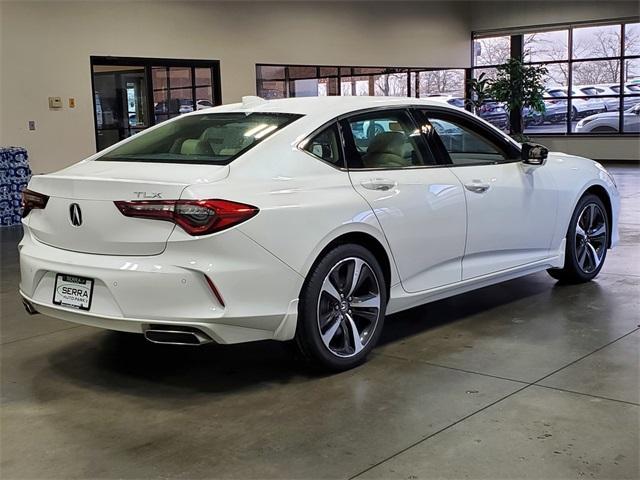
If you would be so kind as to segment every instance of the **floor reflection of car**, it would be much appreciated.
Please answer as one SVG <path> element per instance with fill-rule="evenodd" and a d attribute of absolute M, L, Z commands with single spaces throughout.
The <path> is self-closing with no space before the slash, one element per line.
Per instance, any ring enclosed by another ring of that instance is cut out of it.
<path fill-rule="evenodd" d="M 571 118 L 575 120 L 591 115 L 605 111 L 606 109 L 605 105 L 600 98 L 589 98 L 582 92 L 576 89 L 572 89 Z M 566 87 L 556 87 L 554 88 L 547 89 L 546 95 L 555 98 L 552 100 L 547 101 L 552 104 L 564 106 L 566 110 L 568 91 Z"/>
<path fill-rule="evenodd" d="M 576 133 L 617 133 L 619 130 L 619 113 L 615 112 L 606 112 L 589 116 L 579 121 L 576 125 L 575 129 Z M 625 133 L 634 132 L 640 132 L 640 102 L 634 106 L 624 111 L 623 116 L 623 128 Z"/>

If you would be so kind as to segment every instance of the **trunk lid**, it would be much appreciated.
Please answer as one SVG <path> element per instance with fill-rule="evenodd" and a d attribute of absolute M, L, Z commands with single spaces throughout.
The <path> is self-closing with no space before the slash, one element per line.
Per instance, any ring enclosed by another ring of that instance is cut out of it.
<path fill-rule="evenodd" d="M 44 243 L 58 248 L 86 253 L 113 255 L 155 255 L 162 252 L 175 225 L 167 221 L 125 217 L 115 206 L 114 201 L 155 199 L 170 200 L 179 199 L 184 189 L 191 184 L 215 182 L 227 178 L 229 171 L 229 166 L 125 162 L 85 161 L 53 174 L 33 176 L 28 189 L 50 196 L 45 210 L 33 210 L 28 217 L 28 226 L 35 238 Z M 78 226 L 78 209 L 80 213 L 80 223 Z"/>

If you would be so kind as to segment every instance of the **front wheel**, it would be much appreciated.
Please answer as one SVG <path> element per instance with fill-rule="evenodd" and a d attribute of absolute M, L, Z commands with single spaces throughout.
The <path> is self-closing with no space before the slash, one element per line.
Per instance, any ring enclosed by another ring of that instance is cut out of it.
<path fill-rule="evenodd" d="M 380 264 L 369 250 L 357 244 L 344 244 L 330 250 L 312 269 L 303 288 L 300 299 L 298 323 L 295 338 L 295 343 L 300 353 L 315 365 L 323 369 L 338 371 L 350 369 L 365 361 L 367 355 L 376 344 L 383 326 L 387 299 L 386 283 Z"/>
<path fill-rule="evenodd" d="M 565 266 L 561 269 L 548 269 L 549 274 L 554 278 L 569 283 L 580 283 L 589 281 L 597 276 L 605 261 L 608 245 L 610 220 L 603 202 L 596 195 L 588 194 L 580 199 L 572 216 L 566 239 Z"/>

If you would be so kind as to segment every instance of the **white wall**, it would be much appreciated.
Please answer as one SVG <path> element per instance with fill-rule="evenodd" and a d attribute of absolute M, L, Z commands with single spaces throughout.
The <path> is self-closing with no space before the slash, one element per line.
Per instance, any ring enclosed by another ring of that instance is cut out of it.
<path fill-rule="evenodd" d="M 578 1 L 568 0 L 501 0 L 496 1 L 481 1 L 471 2 L 470 30 L 476 31 L 533 26 L 560 23 L 583 22 L 640 16 L 640 3 L 636 0 L 582 0 Z"/>
<path fill-rule="evenodd" d="M 49 172 L 73 163 L 95 151 L 89 56 L 98 55 L 207 59 L 221 60 L 222 96 L 225 103 L 239 100 L 242 95 L 255 94 L 255 63 L 307 63 L 353 65 L 468 66 L 470 35 L 465 5 L 457 2 L 433 3 L 408 2 L 319 2 L 251 2 L 106 2 L 96 1 L 60 2 L 0 1 L 1 17 L 1 144 L 21 145 L 28 149 L 34 172 Z M 48 96 L 61 96 L 66 104 L 60 111 L 48 110 Z M 69 96 L 76 99 L 76 109 L 69 109 L 66 103 Z M 28 131 L 28 120 L 36 120 L 36 131 Z"/>

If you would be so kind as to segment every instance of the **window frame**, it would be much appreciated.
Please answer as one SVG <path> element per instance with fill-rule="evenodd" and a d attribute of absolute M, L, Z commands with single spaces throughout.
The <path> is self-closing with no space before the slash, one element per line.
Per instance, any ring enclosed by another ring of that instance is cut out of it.
<path fill-rule="evenodd" d="M 422 123 L 430 126 L 426 135 L 423 128 L 422 130 L 426 140 L 432 143 L 432 148 L 442 160 L 444 165 L 450 167 L 487 166 L 498 165 L 521 162 L 521 150 L 473 116 L 465 114 L 448 109 L 429 106 L 422 106 L 420 107 L 415 107 Z M 489 163 L 471 163 L 462 165 L 454 163 L 442 140 L 430 121 L 433 116 L 435 120 L 439 119 L 463 126 L 486 140 L 495 147 L 504 155 L 506 161 L 500 161 Z"/>

